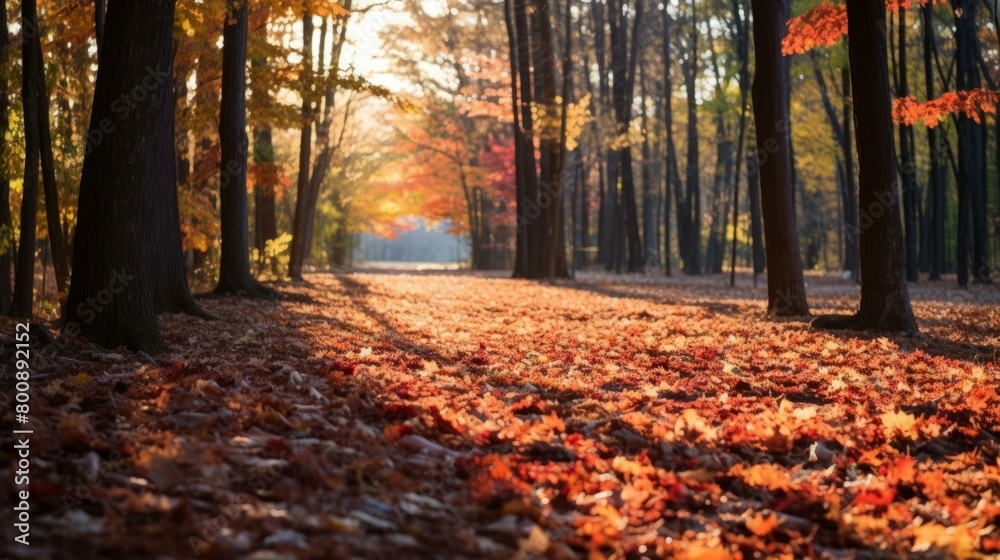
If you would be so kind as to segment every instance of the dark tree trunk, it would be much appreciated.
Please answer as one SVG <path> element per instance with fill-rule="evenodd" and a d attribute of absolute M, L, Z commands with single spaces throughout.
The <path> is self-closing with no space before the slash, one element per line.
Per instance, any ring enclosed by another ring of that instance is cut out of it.
<path fill-rule="evenodd" d="M 518 209 L 524 209 L 525 197 L 524 161 L 523 152 L 525 147 L 523 141 L 520 120 L 520 112 L 518 91 L 519 75 L 518 61 L 519 57 L 517 33 L 513 19 L 513 8 L 511 0 L 504 0 L 504 16 L 508 39 L 509 57 L 511 76 L 511 90 L 515 168 L 515 202 Z M 519 212 L 518 222 L 516 226 L 514 277 L 526 277 L 527 240 L 526 229 L 521 221 Z"/>
<path fill-rule="evenodd" d="M 983 137 L 981 127 L 963 113 L 959 111 L 958 122 L 959 150 L 959 172 L 958 183 L 959 201 L 958 252 L 958 281 L 960 286 L 967 287 L 969 278 L 969 257 L 968 253 L 969 221 L 971 216 L 972 280 L 978 283 L 990 283 L 990 278 L 986 218 L 985 163 L 983 159 Z M 978 44 L 976 19 L 979 5 L 978 0 L 959 0 L 960 12 L 957 16 L 957 86 L 959 90 L 970 90 L 980 88 L 981 82 L 977 61 Z"/>
<path fill-rule="evenodd" d="M 539 199 L 534 200 L 541 211 L 538 221 L 537 236 L 528 242 L 538 244 L 539 256 L 536 267 L 529 271 L 529 277 L 542 278 L 557 276 L 568 276 L 565 257 L 565 244 L 559 245 L 560 214 L 562 209 L 563 181 L 561 176 L 564 154 L 560 139 L 541 138 L 539 148 L 541 159 L 541 169 Z M 538 61 L 535 66 L 535 94 L 538 101 L 552 110 L 556 108 L 556 74 L 555 55 L 550 4 L 547 0 L 536 1 L 535 29 L 539 47 L 535 51 Z"/>
<path fill-rule="evenodd" d="M 750 21 L 749 6 L 741 0 L 734 0 L 733 5 L 737 23 L 737 57 L 739 62 L 740 118 L 736 154 L 733 196 L 733 213 L 732 217 L 734 230 L 731 249 L 730 276 L 730 287 L 735 286 L 735 271 L 736 265 L 739 216 L 740 169 L 744 152 L 748 122 L 748 100 L 750 92 L 750 72 L 749 67 L 750 45 Z M 738 15 L 742 7 L 743 16 Z M 755 190 L 756 186 L 752 186 L 749 191 Z"/>
<path fill-rule="evenodd" d="M 854 161 L 853 130 L 854 121 L 852 95 L 851 73 L 849 67 L 842 70 L 843 123 L 842 127 L 843 133 L 841 148 L 844 159 L 844 175 L 843 189 L 841 193 L 844 216 L 844 234 L 845 251 L 844 268 L 851 273 L 851 277 L 856 282 L 860 281 L 860 237 L 859 214 L 857 199 L 858 191 Z"/>
<path fill-rule="evenodd" d="M 227 0 L 223 40 L 223 65 L 219 131 L 221 148 L 220 189 L 220 221 L 221 237 L 220 278 L 214 292 L 218 294 L 253 298 L 274 299 L 277 295 L 274 290 L 259 283 L 253 276 L 250 269 L 248 220 L 249 210 L 247 191 L 247 166 L 249 146 L 246 131 L 246 53 L 248 34 L 248 9 L 246 1 Z"/>
<path fill-rule="evenodd" d="M 910 304 L 904 268 L 904 235 L 898 207 L 899 203 L 889 80 L 886 37 L 886 9 L 884 4 L 863 0 L 847 0 L 849 35 L 849 58 L 854 93 L 853 98 L 858 128 L 857 143 L 859 162 L 861 224 L 860 249 L 862 281 L 860 310 L 853 316 L 824 316 L 816 319 L 812 325 L 821 328 L 842 328 L 911 334 L 917 331 Z"/>
<path fill-rule="evenodd" d="M 98 52 L 98 58 L 100 57 L 101 45 L 103 41 L 106 17 L 106 0 L 95 0 L 95 27 L 96 41 Z"/>
<path fill-rule="evenodd" d="M 103 45 L 105 62 L 98 69 L 90 132 L 92 138 L 112 122 L 115 128 L 94 144 L 85 159 L 81 184 L 72 276 L 64 332 L 81 335 L 104 347 L 125 346 L 133 350 L 155 353 L 165 348 L 157 326 L 157 311 L 166 307 L 197 310 L 183 281 L 174 156 L 173 90 L 171 81 L 174 2 L 170 0 L 151 0 L 142 3 L 123 0 L 112 0 Z M 138 83 L 149 87 L 147 102 L 138 105 L 127 120 L 119 120 L 113 109 L 115 100 L 132 92 Z"/>
<path fill-rule="evenodd" d="M 44 58 L 37 34 L 31 41 L 32 47 L 37 50 L 35 56 L 30 59 L 30 63 L 38 66 L 29 70 L 37 82 L 37 123 L 40 146 L 40 157 L 42 173 L 42 181 L 49 242 L 56 279 L 58 292 L 63 295 L 68 287 L 69 265 L 65 239 L 63 234 L 51 134 L 51 126 L 49 112 L 50 108 L 44 69 Z M 27 29 L 40 29 L 36 20 L 25 23 Z M 29 3 L 35 0 L 24 0 Z"/>
<path fill-rule="evenodd" d="M 687 233 L 686 248 L 682 249 L 685 273 L 689 275 L 701 275 L 700 253 L 702 221 L 700 183 L 699 143 L 696 89 L 698 42 L 699 33 L 694 0 L 690 4 L 692 31 L 690 37 L 691 43 L 687 57 L 687 70 L 685 76 L 685 86 L 687 97 L 688 122 L 687 127 L 687 154 L 685 212 L 688 216 L 689 229 Z"/>
<path fill-rule="evenodd" d="M 20 318 L 31 318 L 33 313 L 33 299 L 37 208 L 38 202 L 40 155 L 39 101 L 41 80 L 37 74 L 42 68 L 40 41 L 37 25 L 37 11 L 35 0 L 27 0 L 22 3 L 22 20 L 25 26 L 22 48 L 22 99 L 24 118 L 25 156 L 25 167 L 23 183 L 19 247 L 17 255 L 13 299 L 10 311 L 12 316 Z"/>
<path fill-rule="evenodd" d="M 523 228 L 525 243 L 523 255 L 517 257 L 523 261 L 519 265 L 524 277 L 528 277 L 533 270 L 537 270 L 539 259 L 538 232 L 538 219 L 542 210 L 537 206 L 538 194 L 538 179 L 534 147 L 533 122 L 532 110 L 531 45 L 525 0 L 513 0 L 513 11 L 517 49 L 517 64 L 519 75 L 521 122 L 521 170 L 519 174 L 523 181 L 523 198 L 517 206 L 518 228 Z"/>
<path fill-rule="evenodd" d="M 780 130 L 784 134 L 788 155 L 789 174 L 792 187 L 792 203 L 795 208 L 798 185 L 798 179 L 792 130 L 791 105 L 792 83 L 791 84 L 792 57 L 782 57 L 780 78 L 784 95 L 784 102 Z M 785 0 L 783 4 L 783 13 L 781 17 L 782 22 L 787 22 L 791 17 L 793 0 Z M 787 25 L 783 25 L 779 30 L 779 41 L 783 41 L 787 33 Z"/>
<path fill-rule="evenodd" d="M 642 158 L 641 174 L 642 188 L 642 236 L 647 263 L 650 268 L 658 266 L 659 260 L 659 238 L 656 219 L 657 209 L 657 202 L 656 197 L 658 181 L 654 180 L 654 167 L 652 157 L 652 151 L 648 119 L 645 103 L 649 91 L 644 62 L 640 54 L 640 59 L 638 63 L 640 76 L 641 124 L 643 139 L 641 148 Z"/>
<path fill-rule="evenodd" d="M 335 94 L 335 83 L 339 66 L 340 54 L 345 40 L 347 19 L 330 27 L 328 18 L 324 18 L 321 28 L 320 50 L 318 63 L 321 76 L 325 74 L 325 83 L 322 100 L 323 108 L 321 118 L 316 124 L 317 134 L 316 158 L 312 168 L 305 208 L 302 235 L 303 259 L 307 258 L 313 244 L 316 212 L 320 193 L 327 178 L 336 148 L 332 140 Z M 327 58 L 325 44 L 330 43 L 329 67 L 324 68 Z M 352 0 L 345 0 L 342 7 L 347 11 L 351 10 Z"/>
<path fill-rule="evenodd" d="M 598 259 L 609 271 L 614 265 L 615 246 L 618 230 L 617 209 L 619 165 L 619 153 L 606 146 L 604 157 L 604 173 L 600 179 L 603 185 L 601 203 L 599 207 Z M 607 32 L 605 28 L 606 19 L 603 6 L 596 2 L 592 4 L 594 27 L 594 41 L 598 72 L 599 99 L 597 104 L 602 116 L 606 110 L 612 107 L 607 57 Z M 609 1 L 607 10 L 612 10 L 612 4 L 617 4 L 620 0 Z"/>
<path fill-rule="evenodd" d="M 314 28 L 311 13 L 306 13 L 303 17 L 303 36 L 306 38 L 303 43 L 303 78 L 302 127 L 300 139 L 299 167 L 297 185 L 295 210 L 293 220 L 289 267 L 289 276 L 295 280 L 302 280 L 302 268 L 309 249 L 305 244 L 305 224 L 310 182 L 313 114 L 312 103 L 312 40 Z"/>
<path fill-rule="evenodd" d="M 262 256 L 268 242 L 278 238 L 276 212 L 276 184 L 254 184 L 255 204 L 255 247 Z M 257 164 L 272 165 L 276 162 L 272 141 L 272 132 L 270 126 L 264 125 L 254 131 L 254 160 Z"/>
<path fill-rule="evenodd" d="M 781 31 L 785 26 L 783 0 L 752 0 L 755 53 L 757 57 L 756 72 L 752 88 L 760 166 L 761 196 L 766 243 L 768 288 L 768 312 L 780 316 L 803 316 L 809 314 L 805 293 L 802 263 L 799 247 L 787 142 L 787 137 L 782 127 L 786 90 L 782 80 Z"/>
<path fill-rule="evenodd" d="M 663 78 L 664 84 L 663 99 L 663 116 L 665 131 L 665 165 L 664 179 L 665 183 L 664 194 L 665 205 L 664 212 L 665 221 L 664 226 L 664 245 L 665 275 L 672 276 L 672 266 L 671 257 L 672 245 L 670 221 L 673 200 L 672 195 L 676 196 L 677 206 L 677 235 L 680 246 L 684 247 L 687 242 L 685 232 L 688 228 L 687 214 L 681 211 L 683 201 L 682 188 L 679 178 L 675 146 L 673 136 L 673 110 L 672 106 L 673 92 L 673 83 L 670 75 L 672 70 L 671 21 L 665 4 L 663 10 Z"/>
<path fill-rule="evenodd" d="M 746 166 L 747 171 L 751 225 L 752 257 L 752 265 L 756 287 L 756 277 L 766 271 L 766 261 L 763 237 L 762 215 L 759 174 L 759 164 L 755 145 L 748 153 Z"/>
<path fill-rule="evenodd" d="M 565 172 L 567 160 L 576 162 L 577 156 L 575 151 L 567 153 L 566 149 L 567 143 L 568 112 L 573 92 L 573 77 L 572 34 L 573 34 L 571 0 L 567 0 L 563 11 L 564 19 L 563 54 L 561 64 L 562 75 L 560 132 L 558 149 L 559 161 L 559 173 L 555 176 L 560 185 L 568 183 L 569 174 Z M 549 276 L 553 278 L 570 278 L 571 274 L 566 255 L 566 223 L 565 198 L 559 191 L 550 214 L 551 231 L 551 260 Z M 575 174 L 575 168 L 570 173 Z"/>
<path fill-rule="evenodd" d="M 899 150 L 902 182 L 902 193 L 904 214 L 906 278 L 912 283 L 919 279 L 918 261 L 918 244 L 919 236 L 917 218 L 918 193 L 916 175 L 917 170 L 914 158 L 914 149 L 911 143 L 911 128 L 901 123 L 899 127 L 900 146 Z M 897 96 L 902 97 L 909 97 L 907 57 L 906 12 L 904 8 L 900 8 L 898 14 L 898 79 Z"/>
<path fill-rule="evenodd" d="M 842 69 L 842 95 L 843 99 L 842 120 L 838 116 L 830 97 L 825 77 L 819 66 L 817 57 L 813 53 L 814 73 L 823 105 L 835 137 L 840 147 L 844 165 L 838 167 L 840 204 L 843 211 L 843 240 L 844 250 L 842 258 L 842 270 L 851 272 L 851 277 L 857 281 L 859 273 L 857 206 L 857 187 L 854 168 L 854 158 L 852 142 L 852 116 L 851 87 L 849 69 Z"/>
<path fill-rule="evenodd" d="M 622 13 L 623 5 L 620 0 L 609 2 L 609 23 L 611 34 L 612 66 L 613 83 L 612 88 L 612 96 L 616 114 L 619 134 L 627 134 L 631 113 L 632 100 L 634 95 L 634 82 L 638 52 L 638 32 L 641 28 L 643 9 L 643 0 L 638 0 L 635 6 L 635 18 L 631 54 L 629 50 L 627 21 Z M 634 176 L 632 166 L 631 146 L 627 145 L 619 151 L 619 174 L 617 178 L 620 182 L 619 205 L 618 217 L 622 221 L 618 235 L 624 235 L 625 240 L 619 238 L 618 243 L 627 242 L 629 272 L 641 271 L 644 267 L 645 261 L 639 229 Z M 625 255 L 619 253 L 615 256 L 620 262 Z"/>
<path fill-rule="evenodd" d="M 0 165 L 0 313 L 6 312 L 11 303 L 12 296 L 11 275 L 14 258 L 14 249 L 11 213 L 9 200 L 10 192 L 10 182 L 5 168 Z M 9 127 L 9 109 L 7 80 L 0 80 L 0 154 L 6 153 L 6 134 Z M 0 41 L 0 60 L 6 61 L 9 54 L 9 33 L 6 3 L 0 10 L 0 22 L 2 22 Z"/>

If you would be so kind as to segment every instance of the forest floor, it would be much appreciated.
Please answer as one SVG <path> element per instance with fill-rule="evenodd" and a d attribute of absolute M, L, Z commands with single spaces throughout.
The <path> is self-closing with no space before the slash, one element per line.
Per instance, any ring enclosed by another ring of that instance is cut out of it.
<path fill-rule="evenodd" d="M 386 558 L 793 558 L 963 558 L 1000 555 L 1000 288 L 988 287 L 966 292 L 930 282 L 911 286 L 922 334 L 906 339 L 820 332 L 801 321 L 769 319 L 764 312 L 764 288 L 751 288 L 747 276 L 731 291 L 720 277 L 688 279 L 586 275 L 576 282 L 537 283 L 463 272 L 309 274 L 305 283 L 276 285 L 285 298 L 279 303 L 201 298 L 217 322 L 172 315 L 162 318 L 169 353 L 152 358 L 71 341 L 32 350 L 30 548 L 13 543 L 14 440 L 9 427 L 0 432 L 4 485 L 0 485 L 5 553 L 15 558 Z M 832 277 L 807 278 L 813 312 L 850 311 L 857 303 L 857 287 Z M 13 323 L 0 322 L 4 426 L 13 426 Z"/>

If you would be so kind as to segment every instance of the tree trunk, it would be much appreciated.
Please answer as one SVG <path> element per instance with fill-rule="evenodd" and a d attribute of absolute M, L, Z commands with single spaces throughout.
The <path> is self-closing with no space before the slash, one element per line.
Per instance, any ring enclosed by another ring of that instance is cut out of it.
<path fill-rule="evenodd" d="M 98 52 L 98 58 L 100 58 L 101 46 L 103 41 L 106 18 L 106 0 L 95 0 L 95 27 L 96 41 Z"/>
<path fill-rule="evenodd" d="M 142 3 L 123 0 L 112 0 L 103 45 L 105 63 L 99 66 L 90 129 L 92 139 L 111 127 L 85 158 L 80 190 L 78 221 L 74 242 L 73 269 L 64 332 L 79 334 L 104 347 L 125 346 L 134 351 L 156 353 L 164 349 L 156 318 L 158 307 L 193 306 L 186 284 L 176 285 L 178 271 L 183 279 L 175 184 L 172 69 L 173 0 L 151 0 Z M 139 104 L 128 120 L 119 120 L 113 109 L 115 100 L 130 95 L 137 83 L 149 87 L 147 102 Z"/>
<path fill-rule="evenodd" d="M 654 180 L 652 152 L 648 119 L 645 101 L 649 92 L 645 67 L 642 57 L 640 56 L 639 64 L 640 80 L 641 117 L 643 140 L 641 148 L 642 158 L 641 176 L 642 184 L 642 238 L 644 242 L 644 250 L 649 268 L 657 267 L 659 262 L 659 238 L 656 221 L 657 207 L 656 195 L 658 182 Z"/>
<path fill-rule="evenodd" d="M 541 212 L 536 203 L 538 199 L 538 178 L 535 158 L 532 109 L 531 45 L 525 0 L 513 0 L 513 12 L 517 45 L 517 65 L 519 74 L 521 122 L 521 140 L 522 144 L 521 157 L 522 165 L 519 173 L 523 181 L 523 199 L 518 201 L 517 210 L 518 219 L 517 228 L 523 228 L 525 236 L 524 254 L 518 257 L 522 260 L 520 268 L 526 278 L 538 267 L 539 253 L 537 242 L 538 219 Z"/>
<path fill-rule="evenodd" d="M 958 251 L 958 284 L 964 287 L 968 285 L 969 275 L 968 241 L 969 237 L 969 220 L 971 216 L 972 266 L 972 280 L 977 283 L 990 283 L 990 278 L 986 218 L 985 163 L 983 159 L 983 139 L 981 127 L 963 112 L 959 112 L 958 121 L 959 153 L 959 173 L 958 182 L 959 204 Z M 959 4 L 961 9 L 957 19 L 957 89 L 966 91 L 980 88 L 981 82 L 977 61 L 978 44 L 976 19 L 979 5 L 978 0 L 961 0 Z"/>
<path fill-rule="evenodd" d="M 857 204 L 858 190 L 854 160 L 854 148 L 852 144 L 854 118 L 853 111 L 851 75 L 850 69 L 845 67 L 842 71 L 842 90 L 843 104 L 842 119 L 843 139 L 841 143 L 841 148 L 844 159 L 844 166 L 845 174 L 842 193 L 841 193 L 844 215 L 845 270 L 849 271 L 855 282 L 860 282 L 860 233 L 858 203 Z"/>
<path fill-rule="evenodd" d="M 37 52 L 29 63 L 39 65 L 31 71 L 37 83 L 38 98 L 37 102 L 38 120 L 37 125 L 40 144 L 40 157 L 42 173 L 42 181 L 49 242 L 56 279 L 58 292 L 63 295 L 68 287 L 69 265 L 65 239 L 63 234 L 51 134 L 50 109 L 40 40 L 36 37 L 30 41 Z M 39 29 L 38 20 L 25 24 L 30 28 Z M 35 0 L 24 0 L 29 3 Z"/>
<path fill-rule="evenodd" d="M 262 256 L 268 242 L 278 238 L 276 212 L 276 184 L 254 184 L 255 230 L 255 247 Z M 257 164 L 270 165 L 275 165 L 275 158 L 272 140 L 271 126 L 264 125 L 254 131 L 254 160 Z"/>
<path fill-rule="evenodd" d="M 849 55 L 856 116 L 859 165 L 861 222 L 860 249 L 862 283 L 860 311 L 852 316 L 825 316 L 817 318 L 812 324 L 819 328 L 847 328 L 913 335 L 917 329 L 910 305 L 904 265 L 904 236 L 898 206 L 897 178 L 887 55 L 885 5 L 867 0 L 847 0 Z"/>
<path fill-rule="evenodd" d="M 763 236 L 762 216 L 759 173 L 759 165 L 756 148 L 754 145 L 748 152 L 746 167 L 747 171 L 751 225 L 752 257 L 752 263 L 755 287 L 758 275 L 764 273 L 766 268 L 766 260 Z"/>
<path fill-rule="evenodd" d="M 313 114 L 312 103 L 312 48 L 313 26 L 312 15 L 307 12 L 303 17 L 303 74 L 302 127 L 300 139 L 299 167 L 297 185 L 295 211 L 293 219 L 289 267 L 289 276 L 294 280 L 301 280 L 304 261 L 308 254 L 309 248 L 305 246 L 305 233 L 306 209 L 310 182 Z"/>
<path fill-rule="evenodd" d="M 905 265 L 907 281 L 914 282 L 919 279 L 918 260 L 918 244 L 919 236 L 917 220 L 918 191 L 916 181 L 916 165 L 914 159 L 914 151 L 911 141 L 911 128 L 901 123 L 899 127 L 900 150 L 900 174 L 902 178 L 902 193 L 905 222 Z M 907 59 L 906 10 L 901 7 L 898 13 L 898 80 L 897 94 L 900 98 L 909 96 Z"/>
<path fill-rule="evenodd" d="M 336 26 L 330 27 L 328 18 L 324 18 L 320 31 L 319 74 L 325 78 L 325 83 L 322 101 L 323 110 L 321 117 L 316 126 L 317 136 L 317 145 L 314 151 L 318 151 L 311 172 L 305 205 L 301 244 L 304 248 L 302 255 L 303 260 L 307 258 L 313 244 L 316 211 L 319 197 L 323 185 L 327 178 L 336 147 L 333 143 L 332 136 L 335 99 L 335 86 L 339 65 L 340 55 L 346 36 L 347 19 L 341 20 Z M 352 0 L 345 0 L 342 7 L 347 11 L 351 10 Z M 329 41 L 330 47 L 329 65 L 325 66 L 327 58 L 325 46 Z"/>
<path fill-rule="evenodd" d="M 248 220 L 249 210 L 247 191 L 247 166 L 249 146 L 246 131 L 246 53 L 248 34 L 248 9 L 246 0 L 227 0 L 223 38 L 223 67 L 219 130 L 221 149 L 220 190 L 220 221 L 221 237 L 220 278 L 214 292 L 219 295 L 232 295 L 252 298 L 275 299 L 277 295 L 274 290 L 259 283 L 250 272 Z"/>
<path fill-rule="evenodd" d="M 553 274 L 556 262 L 557 216 L 562 197 L 562 149 L 558 140 L 542 137 L 539 144 L 540 160 L 540 184 L 539 198 L 534 200 L 540 210 L 536 237 L 528 241 L 538 245 L 539 257 L 535 267 L 529 270 L 529 276 L 535 278 L 545 278 Z M 556 108 L 556 84 L 555 51 L 550 10 L 550 3 L 546 0 L 536 1 L 534 26 L 535 36 L 538 40 L 538 47 L 534 51 L 537 57 L 535 67 L 535 96 L 539 103 L 553 112 Z"/>
<path fill-rule="evenodd" d="M 0 313 L 6 312 L 11 303 L 12 296 L 11 275 L 14 258 L 14 248 L 10 204 L 9 200 L 10 192 L 10 182 L 5 168 L 0 165 Z M 7 80 L 0 80 L 0 154 L 7 153 L 6 136 L 9 126 L 9 109 Z M 6 61 L 9 54 L 9 32 L 7 16 L 7 9 L 6 4 L 0 8 L 0 16 L 2 23 L 0 41 L 0 60 Z"/>
<path fill-rule="evenodd" d="M 618 181 L 620 160 L 618 152 L 601 142 L 604 147 L 604 173 L 601 178 L 603 185 L 601 201 L 599 210 L 598 249 L 598 260 L 609 270 L 613 267 L 618 225 L 617 215 Z M 607 57 L 607 32 L 605 28 L 606 19 L 603 6 L 595 1 L 592 5 L 594 24 L 594 40 L 598 74 L 599 97 L 597 105 L 600 109 L 600 117 L 612 107 Z M 608 3 L 607 10 L 613 10 L 612 4 L 617 4 L 618 0 Z M 613 119 L 618 117 L 612 112 Z"/>
<path fill-rule="evenodd" d="M 25 167 L 23 183 L 19 247 L 16 262 L 14 292 L 10 313 L 13 317 L 29 319 L 33 314 L 35 249 L 36 245 L 36 227 L 39 181 L 40 153 L 39 104 L 39 85 L 41 81 L 37 74 L 42 67 L 40 41 L 37 25 L 37 8 L 34 0 L 22 1 L 22 21 L 26 23 L 22 45 L 22 99 L 24 118 L 25 156 Z"/>
<path fill-rule="evenodd" d="M 523 142 L 520 121 L 518 89 L 519 72 L 518 61 L 519 56 L 516 30 L 513 19 L 513 8 L 511 0 L 504 0 L 504 17 L 508 40 L 510 70 L 511 74 L 511 92 L 515 170 L 515 201 L 517 208 L 523 209 L 525 198 L 524 160 L 523 153 L 525 147 Z M 514 278 L 525 277 L 527 244 L 526 229 L 521 222 L 520 213 L 516 224 Z"/>
<path fill-rule="evenodd" d="M 671 27 L 671 22 L 666 4 L 663 8 L 663 61 L 664 65 L 663 74 L 664 86 L 663 99 L 663 116 L 665 132 L 665 171 L 664 175 L 665 187 L 664 193 L 665 199 L 664 249 L 665 263 L 665 275 L 672 276 L 672 266 L 671 257 L 672 245 L 670 221 L 672 201 L 672 193 L 676 197 L 677 207 L 677 214 L 676 225 L 679 244 L 683 248 L 687 242 L 685 232 L 688 228 L 687 213 L 681 210 L 683 201 L 682 188 L 679 178 L 676 153 L 673 137 L 673 110 L 672 106 L 673 92 L 673 83 L 670 75 L 672 68 L 672 52 L 670 31 Z M 685 259 L 682 248 L 682 259 Z"/>
<path fill-rule="evenodd" d="M 622 13 L 623 4 L 616 0 L 609 3 L 609 21 L 611 33 L 612 65 L 613 82 L 612 87 L 612 96 L 616 114 L 619 134 L 627 134 L 631 116 L 631 110 L 638 53 L 638 33 L 641 28 L 643 12 L 643 0 L 636 1 L 633 37 L 630 54 L 626 21 Z M 621 221 L 618 232 L 620 245 L 623 241 L 627 243 L 628 262 L 628 272 L 639 272 L 646 266 L 639 230 L 634 177 L 632 166 L 631 146 L 626 145 L 619 153 L 620 202 L 618 216 Z M 617 257 L 620 263 L 625 255 L 618 253 Z"/>
<path fill-rule="evenodd" d="M 787 138 L 781 126 L 786 90 L 783 83 L 780 34 L 785 25 L 783 0 L 752 0 L 755 51 L 757 58 L 756 73 L 752 88 L 760 166 L 761 197 L 766 244 L 768 287 L 768 312 L 780 316 L 803 316 L 809 313 L 806 301 L 801 257 L 799 249 Z"/>
<path fill-rule="evenodd" d="M 691 44 L 688 55 L 685 83 L 687 98 L 688 121 L 687 126 L 687 155 L 685 213 L 689 216 L 688 221 L 690 225 L 686 242 L 687 246 L 681 253 L 688 255 L 684 259 L 684 272 L 689 275 L 701 275 L 700 252 L 702 221 L 701 206 L 698 122 L 696 91 L 698 44 L 699 33 L 694 0 L 690 2 L 692 32 L 690 36 Z"/>
<path fill-rule="evenodd" d="M 748 123 L 748 103 L 750 84 L 749 58 L 750 54 L 750 21 L 749 6 L 740 0 L 734 0 L 733 4 L 734 12 L 738 14 L 742 7 L 744 16 L 737 15 L 737 56 L 739 63 L 740 117 L 736 154 L 733 195 L 733 236 L 731 249 L 730 276 L 730 286 L 735 287 L 735 271 L 737 255 L 737 245 L 739 226 L 740 169 L 744 153 Z M 751 191 L 757 187 L 750 187 Z"/>

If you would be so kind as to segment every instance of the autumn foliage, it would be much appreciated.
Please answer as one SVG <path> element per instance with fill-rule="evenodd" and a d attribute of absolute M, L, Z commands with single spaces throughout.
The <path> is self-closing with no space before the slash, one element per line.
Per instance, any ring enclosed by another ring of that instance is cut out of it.
<path fill-rule="evenodd" d="M 833 5 L 825 0 L 822 4 L 787 22 L 788 32 L 782 43 L 782 51 L 783 55 L 801 54 L 820 46 L 834 46 L 847 32 L 847 13 L 846 6 L 842 4 Z"/>
<path fill-rule="evenodd" d="M 782 50 L 783 55 L 801 54 L 818 47 L 828 47 L 837 44 L 841 38 L 847 34 L 848 26 L 846 4 L 834 4 L 825 0 L 821 4 L 788 21 L 788 33 L 783 41 Z M 886 6 L 889 11 L 895 13 L 901 9 L 911 9 L 917 5 L 923 6 L 928 3 L 937 4 L 944 4 L 947 0 L 886 0 Z"/>
<path fill-rule="evenodd" d="M 933 128 L 937 126 L 944 117 L 951 113 L 959 112 L 964 114 L 975 122 L 980 123 L 980 113 L 996 114 L 1000 96 L 997 91 L 982 88 L 977 90 L 949 92 L 936 99 L 918 103 L 913 95 L 895 100 L 893 110 L 894 121 L 911 126 L 921 119 L 927 127 Z"/>
<path fill-rule="evenodd" d="M 57 357 L 38 356 L 36 367 L 52 374 L 35 382 L 32 412 L 59 421 L 38 425 L 32 451 L 46 460 L 32 471 L 32 506 L 38 508 L 37 556 L 67 546 L 100 548 L 100 558 L 243 558 L 258 550 L 277 551 L 294 558 L 410 558 L 663 558 L 714 559 L 858 557 L 866 551 L 893 550 L 912 558 L 978 558 L 1000 554 L 1000 503 L 998 357 L 1000 322 L 995 289 L 954 299 L 925 285 L 913 286 L 914 308 L 926 331 L 916 339 L 837 336 L 798 323 L 767 320 L 759 289 L 728 290 L 709 280 L 611 280 L 603 276 L 557 286 L 477 275 L 308 275 L 308 284 L 283 284 L 287 304 L 206 300 L 207 310 L 222 319 L 194 327 L 179 315 L 164 316 L 166 340 L 177 350 L 151 363 L 74 341 Z M 854 306 L 852 290 L 817 279 L 821 285 L 813 302 L 818 311 Z"/>

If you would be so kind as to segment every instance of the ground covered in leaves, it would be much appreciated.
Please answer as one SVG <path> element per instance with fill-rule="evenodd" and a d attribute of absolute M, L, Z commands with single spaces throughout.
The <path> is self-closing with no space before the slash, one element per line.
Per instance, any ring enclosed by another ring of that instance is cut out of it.
<path fill-rule="evenodd" d="M 966 292 L 928 283 L 911 287 L 922 335 L 901 339 L 816 332 L 804 322 L 769 319 L 764 313 L 763 288 L 727 289 L 719 277 L 697 280 L 587 276 L 576 282 L 545 284 L 472 274 L 382 272 L 307 276 L 307 283 L 278 285 L 285 298 L 279 304 L 212 298 L 200 300 L 218 321 L 165 315 L 163 332 L 172 352 L 151 358 L 70 341 L 32 351 L 31 549 L 12 545 L 13 461 L 11 431 L 2 431 L 4 547 L 17 558 L 617 558 L 974 558 L 1000 555 L 1000 290 L 989 287 Z M 841 280 L 808 278 L 813 312 L 847 311 L 857 304 L 857 288 Z M 3 322 L 3 396 L 10 404 L 13 324 Z M 10 405 L 4 405 L 3 425 L 15 425 Z"/>

